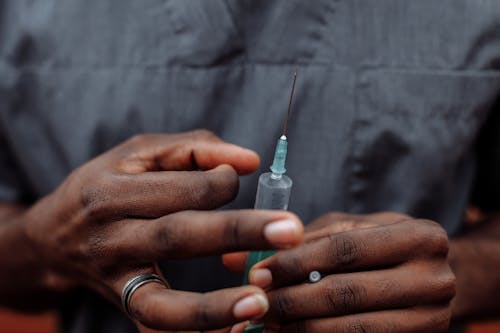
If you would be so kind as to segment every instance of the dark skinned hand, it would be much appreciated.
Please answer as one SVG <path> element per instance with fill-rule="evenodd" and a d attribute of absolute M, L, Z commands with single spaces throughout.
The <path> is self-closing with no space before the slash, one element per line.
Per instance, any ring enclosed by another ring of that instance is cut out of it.
<path fill-rule="evenodd" d="M 170 135 L 141 135 L 133 138 L 78 168 L 52 193 L 33 206 L 23 219 L 27 239 L 47 269 L 46 283 L 54 289 L 64 290 L 74 286 L 82 286 L 96 291 L 119 307 L 122 287 L 132 277 L 140 273 L 159 272 L 155 263 L 160 260 L 186 258 L 220 254 L 238 250 L 289 248 L 301 242 L 303 229 L 297 217 L 288 212 L 247 210 L 233 211 L 209 211 L 230 202 L 238 192 L 238 175 L 254 172 L 260 163 L 258 157 L 254 152 L 226 143 L 207 131 L 196 131 L 187 133 Z M 268 308 L 268 300 L 263 290 L 252 285 L 200 294 L 173 290 L 155 282 L 139 288 L 130 301 L 133 319 L 142 332 L 165 331 L 192 331 L 218 329 L 263 316 Z"/>
<path fill-rule="evenodd" d="M 382 332 L 386 333 L 421 332 L 447 332 L 451 315 L 450 302 L 455 293 L 455 278 L 447 262 L 448 239 L 445 231 L 436 222 L 416 219 L 397 213 L 382 213 L 366 215 L 357 215 L 330 213 L 315 221 L 306 228 L 305 242 L 299 247 L 281 252 L 255 265 L 250 272 L 250 282 L 267 290 L 271 308 L 265 318 L 266 332 Z M 243 252 L 224 256 L 225 265 L 234 270 L 242 269 L 245 259 Z M 306 283 L 310 271 L 320 271 L 324 278 L 316 284 Z M 232 332 L 241 332 L 242 328 L 237 326 Z"/>

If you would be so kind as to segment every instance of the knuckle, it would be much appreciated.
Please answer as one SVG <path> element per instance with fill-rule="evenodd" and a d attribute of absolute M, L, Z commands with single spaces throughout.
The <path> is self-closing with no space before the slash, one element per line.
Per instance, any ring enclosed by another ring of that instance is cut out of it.
<path fill-rule="evenodd" d="M 380 295 L 387 295 L 394 294 L 401 295 L 400 300 L 403 302 L 407 301 L 408 297 L 407 293 L 405 293 L 400 281 L 398 279 L 389 278 L 385 279 L 384 279 L 379 282 L 378 287 L 380 290 Z"/>
<path fill-rule="evenodd" d="M 210 304 L 204 296 L 200 301 L 197 307 L 195 317 L 196 322 L 198 327 L 202 330 L 214 325 L 214 323 L 218 322 L 220 320 L 214 314 L 210 305 Z"/>
<path fill-rule="evenodd" d="M 206 208 L 214 208 L 214 206 L 219 206 L 232 200 L 235 198 L 238 192 L 239 182 L 238 178 L 234 170 L 228 168 L 228 172 L 224 174 L 224 179 L 221 174 L 214 175 L 200 172 L 197 180 L 187 187 L 188 196 L 195 207 Z"/>
<path fill-rule="evenodd" d="M 83 209 L 85 213 L 84 215 L 89 221 L 98 220 L 106 216 L 113 211 L 113 201 L 115 197 L 115 184 L 120 181 L 120 180 L 108 173 L 99 173 L 87 184 L 82 186 L 80 190 L 80 205 Z"/>
<path fill-rule="evenodd" d="M 86 219 L 90 221 L 97 220 L 105 216 L 107 209 L 107 197 L 104 190 L 95 188 L 91 188 L 89 189 L 84 189 L 81 194 L 81 204 L 84 210 Z"/>
<path fill-rule="evenodd" d="M 224 189 L 228 191 L 230 193 L 230 197 L 236 195 L 239 189 L 239 177 L 235 169 L 231 167 L 230 169 L 228 166 L 226 173 L 225 178 L 224 178 L 227 183 L 224 187 Z"/>
<path fill-rule="evenodd" d="M 213 187 L 211 182 L 208 178 L 203 175 L 199 174 L 200 175 L 196 181 L 185 185 L 186 196 L 193 207 L 200 208 L 204 208 L 209 206 L 207 206 L 211 201 L 211 196 L 213 193 Z"/>
<path fill-rule="evenodd" d="M 207 189 L 211 195 L 217 195 L 222 201 L 226 202 L 230 201 L 234 199 L 238 193 L 239 187 L 239 179 L 238 175 L 235 170 L 231 167 L 226 167 L 223 174 L 218 174 L 207 179 Z"/>
<path fill-rule="evenodd" d="M 89 254 L 86 262 L 90 262 L 94 267 L 96 272 L 98 272 L 100 276 L 109 279 L 114 280 L 122 273 L 122 269 L 124 265 L 122 260 L 119 268 L 117 269 L 116 258 L 122 259 L 116 252 L 114 248 L 109 247 L 104 239 L 93 239 L 89 245 L 88 252 Z"/>
<path fill-rule="evenodd" d="M 107 262 L 110 257 L 111 249 L 107 246 L 106 242 L 106 238 L 105 234 L 100 232 L 96 232 L 95 234 L 90 237 L 88 242 L 88 246 L 83 249 L 87 253 L 93 258 L 99 258 L 99 261 L 104 263 Z"/>
<path fill-rule="evenodd" d="M 427 256 L 445 256 L 448 254 L 449 244 L 448 236 L 445 230 L 437 223 L 433 221 L 422 219 L 416 219 L 412 220 L 404 221 L 406 234 L 411 235 L 410 243 L 417 251 L 413 252 L 418 256 L 423 254 Z"/>
<path fill-rule="evenodd" d="M 185 182 L 180 183 L 173 179 L 169 184 L 170 191 L 173 193 L 177 192 L 177 196 L 184 209 L 206 209 L 211 208 L 213 200 L 214 190 L 209 178 L 202 172 L 192 172 Z"/>
<path fill-rule="evenodd" d="M 173 253 L 179 252 L 179 249 L 184 248 L 183 244 L 179 244 L 179 237 L 176 236 L 182 231 L 178 229 L 180 229 L 182 224 L 170 223 L 162 223 L 158 221 L 158 225 L 155 229 L 154 236 L 156 246 L 158 252 L 163 254 L 168 257 Z"/>
<path fill-rule="evenodd" d="M 344 234 L 329 235 L 327 236 L 332 248 L 332 259 L 334 262 L 334 266 L 341 269 L 347 266 L 354 264 L 358 260 L 360 255 L 360 251 L 359 244 L 351 237 Z"/>
<path fill-rule="evenodd" d="M 442 256 L 447 256 L 449 249 L 449 241 L 448 236 L 445 230 L 437 223 L 433 221 L 427 220 L 416 220 L 416 222 L 420 224 L 421 228 L 421 236 L 419 240 L 420 245 L 425 245 L 425 248 L 427 248 L 431 255 Z"/>
<path fill-rule="evenodd" d="M 361 333 L 376 332 L 372 328 L 368 326 L 366 322 L 359 320 L 355 321 L 354 321 L 348 324 L 347 332 L 352 333 Z"/>
<path fill-rule="evenodd" d="M 434 236 L 431 240 L 432 248 L 434 249 L 433 253 L 436 255 L 439 255 L 444 257 L 448 255 L 449 249 L 449 241 L 448 236 L 444 229 L 440 228 L 439 228 L 434 235 Z"/>
<path fill-rule="evenodd" d="M 448 266 L 447 272 L 439 277 L 436 282 L 436 293 L 441 296 L 444 301 L 449 301 L 455 296 L 456 292 L 456 277 Z"/>
<path fill-rule="evenodd" d="M 267 268 L 271 270 L 273 278 L 273 284 L 279 284 L 287 282 L 288 280 L 297 275 L 297 272 L 305 272 L 306 270 L 304 267 L 303 259 L 296 255 L 290 255 L 286 252 L 278 252 L 278 254 L 274 255 L 268 265 Z"/>
<path fill-rule="evenodd" d="M 343 315 L 351 313 L 361 308 L 362 302 L 362 298 L 366 295 L 366 291 L 363 286 L 357 285 L 351 282 L 343 282 L 339 283 L 338 280 L 335 285 L 331 285 L 326 288 L 325 293 L 326 299 L 330 308 L 334 314 L 338 314 Z"/>
<path fill-rule="evenodd" d="M 274 310 L 274 314 L 277 318 L 281 320 L 285 320 L 288 318 L 290 313 L 294 313 L 294 303 L 292 299 L 287 295 L 283 292 L 278 292 L 274 293 L 271 293 L 270 296 L 271 309 Z"/>
<path fill-rule="evenodd" d="M 348 321 L 346 327 L 345 331 L 351 333 L 380 333 L 395 332 L 399 332 L 400 330 L 395 323 L 391 322 L 386 322 L 382 324 L 381 323 L 377 323 L 372 320 L 364 319 L 353 319 Z"/>
<path fill-rule="evenodd" d="M 233 250 L 239 249 L 242 245 L 242 239 L 244 239 L 244 235 L 242 233 L 240 226 L 240 221 L 238 217 L 232 214 L 228 214 L 225 221 L 223 235 L 224 235 L 224 239 L 227 243 L 230 249 L 235 249 Z"/>
<path fill-rule="evenodd" d="M 109 235 L 104 226 L 96 226 L 98 227 L 93 227 L 91 231 L 85 232 L 87 236 L 85 242 L 76 242 L 72 245 L 68 244 L 65 246 L 66 252 L 66 257 L 73 262 L 77 262 L 86 265 L 101 276 L 113 278 L 117 274 L 116 265 L 116 259 L 117 255 L 114 247 L 110 246 Z"/>
<path fill-rule="evenodd" d="M 238 193 L 239 188 L 239 184 L 237 178 L 235 181 L 230 183 L 229 185 L 224 187 L 219 191 L 221 198 L 222 202 L 229 202 L 235 199 Z"/>
<path fill-rule="evenodd" d="M 124 164 L 137 160 L 142 160 L 141 152 L 147 145 L 151 143 L 151 139 L 158 135 L 152 134 L 137 134 L 132 136 L 121 144 L 113 149 L 114 152 L 113 157 L 113 162 L 115 167 L 120 167 Z"/>

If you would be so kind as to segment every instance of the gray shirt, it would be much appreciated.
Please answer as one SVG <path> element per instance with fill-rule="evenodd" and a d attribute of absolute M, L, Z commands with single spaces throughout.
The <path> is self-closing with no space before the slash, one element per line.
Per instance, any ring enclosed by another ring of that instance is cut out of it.
<path fill-rule="evenodd" d="M 294 66 L 298 66 L 298 82 L 289 131 L 288 171 L 295 182 L 290 206 L 306 223 L 331 210 L 358 213 L 392 210 L 439 221 L 452 236 L 459 232 L 467 205 L 473 200 L 484 207 L 497 208 L 500 191 L 500 180 L 495 171 L 500 165 L 498 100 L 500 85 L 500 1 L 496 0 L 377 0 L 325 0 L 303 1 L 277 0 L 109 0 L 91 1 L 65 0 L 0 0 L 0 200 L 30 203 L 50 192 L 77 166 L 138 132 L 176 132 L 206 127 L 224 139 L 256 150 L 263 159 L 262 172 L 268 167 L 283 122 Z M 69 296 L 63 307 L 63 333 L 134 332 L 134 328 L 120 312 L 86 290 Z M 207 290 L 238 284 L 241 278 L 224 271 L 217 257 L 198 260 L 164 263 L 163 268 L 173 287 L 190 290 Z M 252 207 L 258 174 L 241 179 L 240 195 L 229 208 Z"/>

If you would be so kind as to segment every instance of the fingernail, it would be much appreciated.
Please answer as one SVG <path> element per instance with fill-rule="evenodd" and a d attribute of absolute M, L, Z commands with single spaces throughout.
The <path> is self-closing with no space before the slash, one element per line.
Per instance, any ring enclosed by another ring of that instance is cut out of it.
<path fill-rule="evenodd" d="M 255 294 L 244 298 L 237 302 L 233 308 L 233 314 L 236 318 L 241 319 L 247 319 L 260 317 L 266 313 L 269 307 L 268 300 L 264 296 L 259 294 Z"/>
<path fill-rule="evenodd" d="M 299 228 L 296 222 L 292 220 L 282 220 L 280 221 L 272 222 L 266 225 L 264 229 L 264 235 L 267 240 L 271 243 L 279 247 L 286 247 L 296 242 L 300 234 Z"/>
<path fill-rule="evenodd" d="M 254 269 L 250 271 L 249 275 L 249 279 L 250 283 L 259 287 L 265 289 L 271 285 L 272 283 L 272 274 L 270 270 L 268 269 L 262 268 L 258 268 L 260 269 Z"/>

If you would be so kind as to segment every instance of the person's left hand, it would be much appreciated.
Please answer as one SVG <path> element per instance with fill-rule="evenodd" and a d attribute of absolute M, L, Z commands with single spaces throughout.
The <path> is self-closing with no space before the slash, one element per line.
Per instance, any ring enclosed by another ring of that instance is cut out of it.
<path fill-rule="evenodd" d="M 250 282 L 267 290 L 271 306 L 265 321 L 267 332 L 446 332 L 451 318 L 450 302 L 455 293 L 455 278 L 447 262 L 448 240 L 446 232 L 435 222 L 415 219 L 405 215 L 394 213 L 383 213 L 367 215 L 357 215 L 330 213 L 320 218 L 308 226 L 305 243 L 297 248 L 281 252 L 255 265 L 250 272 Z M 234 269 L 243 264 L 244 258 L 240 253 L 224 257 L 226 266 Z M 311 271 L 319 271 L 323 276 L 322 280 L 313 284 L 306 282 Z M 241 328 L 232 331 L 240 332 Z"/>

